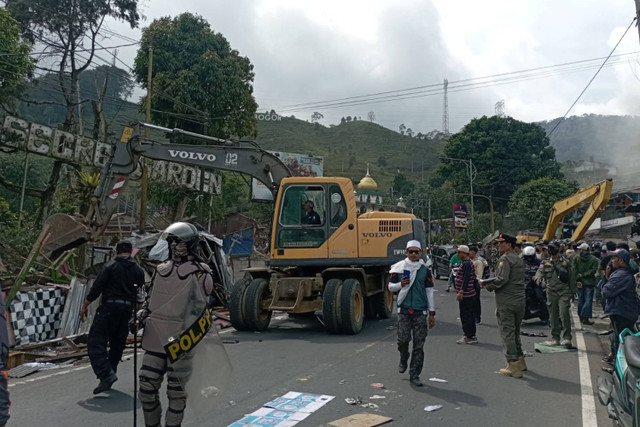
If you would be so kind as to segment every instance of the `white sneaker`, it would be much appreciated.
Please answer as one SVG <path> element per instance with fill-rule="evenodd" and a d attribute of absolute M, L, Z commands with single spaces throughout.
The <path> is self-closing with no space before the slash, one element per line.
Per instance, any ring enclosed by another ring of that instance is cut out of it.
<path fill-rule="evenodd" d="M 560 343 L 560 345 L 568 348 L 572 348 L 572 344 L 571 340 L 563 339 Z"/>

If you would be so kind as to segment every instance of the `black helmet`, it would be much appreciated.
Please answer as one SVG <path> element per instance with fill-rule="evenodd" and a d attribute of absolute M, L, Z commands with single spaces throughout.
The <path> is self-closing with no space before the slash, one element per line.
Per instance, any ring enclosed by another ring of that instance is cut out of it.
<path fill-rule="evenodd" d="M 185 242 L 190 253 L 197 255 L 198 253 L 199 236 L 197 228 L 193 225 L 185 222 L 175 222 L 165 229 L 160 238 L 165 240 L 170 244 L 172 240 L 180 240 Z"/>

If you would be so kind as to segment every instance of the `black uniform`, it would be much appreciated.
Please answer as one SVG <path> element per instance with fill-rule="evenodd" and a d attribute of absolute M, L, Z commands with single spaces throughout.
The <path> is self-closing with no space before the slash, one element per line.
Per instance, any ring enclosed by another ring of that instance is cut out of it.
<path fill-rule="evenodd" d="M 102 379 L 117 371 L 117 366 L 122 356 L 128 334 L 128 324 L 132 316 L 132 310 L 137 298 L 135 285 L 143 286 L 144 282 L 144 272 L 131 257 L 123 257 L 119 256 L 107 264 L 98 276 L 87 296 L 87 301 L 92 302 L 102 295 L 102 304 L 97 310 L 89 334 L 87 348 L 92 367 L 98 379 Z"/>

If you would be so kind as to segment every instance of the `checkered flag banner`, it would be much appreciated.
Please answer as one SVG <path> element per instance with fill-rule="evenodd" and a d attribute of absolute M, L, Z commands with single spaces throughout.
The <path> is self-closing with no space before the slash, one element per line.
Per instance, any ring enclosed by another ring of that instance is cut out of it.
<path fill-rule="evenodd" d="M 43 341 L 55 338 L 59 329 L 62 312 L 65 299 L 65 294 L 62 289 L 56 288 L 54 289 L 40 289 L 33 291 L 19 292 L 11 303 L 10 310 L 12 321 L 12 325 L 16 340 L 16 346 Z"/>

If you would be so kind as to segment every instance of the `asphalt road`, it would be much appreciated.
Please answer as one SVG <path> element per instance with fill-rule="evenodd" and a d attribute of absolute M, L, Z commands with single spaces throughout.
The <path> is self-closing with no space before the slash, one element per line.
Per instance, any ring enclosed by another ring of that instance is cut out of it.
<path fill-rule="evenodd" d="M 533 355 L 526 360 L 529 367 L 523 379 L 504 378 L 496 372 L 505 365 L 494 312 L 495 306 L 493 295 L 483 291 L 483 324 L 478 326 L 479 345 L 457 345 L 456 340 L 462 335 L 455 294 L 444 293 L 445 283 L 437 280 L 436 299 L 436 325 L 431 331 L 425 347 L 425 365 L 422 376 L 425 387 L 419 388 L 410 385 L 407 374 L 397 373 L 398 355 L 395 344 L 395 318 L 367 322 L 361 334 L 353 336 L 329 335 L 315 318 L 290 318 L 282 314 L 273 319 L 271 327 L 263 333 L 241 332 L 225 329 L 221 335 L 233 366 L 229 387 L 211 403 L 210 409 L 198 416 L 187 409 L 184 426 L 226 426 L 259 408 L 265 403 L 290 391 L 330 395 L 336 397 L 299 424 L 303 426 L 326 426 L 330 422 L 353 414 L 370 413 L 391 417 L 393 421 L 386 425 L 409 426 L 610 426 L 606 412 L 581 384 L 578 355 L 585 354 L 589 363 L 592 388 L 600 372 L 602 350 L 599 336 L 588 333 L 582 335 L 588 351 L 551 354 L 534 353 L 533 343 L 547 338 L 522 336 L 525 350 Z M 12 401 L 10 426 L 132 426 L 133 363 L 130 358 L 119 366 L 119 380 L 110 392 L 94 397 L 92 391 L 97 381 L 87 364 L 37 373 L 26 378 L 9 380 Z M 376 404 L 379 408 L 367 408 L 346 404 L 345 398 L 360 398 L 362 402 Z M 522 328 L 528 332 L 549 332 L 547 327 L 532 321 Z M 430 413 L 423 409 L 429 405 L 442 405 L 441 409 Z M 447 383 L 430 382 L 431 377 L 446 379 Z M 143 426 L 142 411 L 138 408 L 138 425 Z M 372 387 L 372 383 L 383 383 L 385 388 Z M 212 361 L 211 369 L 223 369 Z M 371 400 L 376 395 L 385 397 Z"/>

